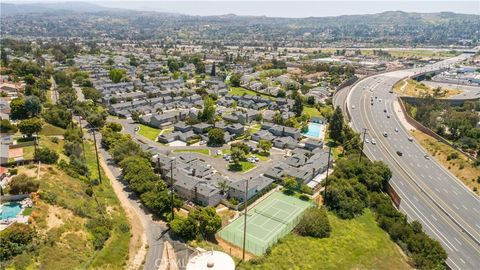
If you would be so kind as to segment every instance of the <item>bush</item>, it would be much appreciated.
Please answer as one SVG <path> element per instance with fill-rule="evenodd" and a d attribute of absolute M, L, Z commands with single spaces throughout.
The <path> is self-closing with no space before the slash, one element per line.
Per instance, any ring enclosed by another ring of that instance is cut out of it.
<path fill-rule="evenodd" d="M 11 168 L 9 170 L 8 168 L 8 172 L 11 174 L 9 175 L 16 175 L 18 173 L 18 169 L 16 168 Z"/>
<path fill-rule="evenodd" d="M 12 179 L 9 185 L 10 189 L 10 194 L 16 195 L 19 194 L 26 194 L 37 191 L 39 187 L 39 182 L 28 176 L 24 174 L 20 174 L 12 178 Z"/>
<path fill-rule="evenodd" d="M 32 245 L 32 242 L 36 235 L 36 232 L 28 225 L 23 224 L 19 223 L 15 223 L 0 233 L 0 261 L 4 262 L 17 255 L 29 250 L 29 246 Z"/>
<path fill-rule="evenodd" d="M 296 228 L 296 232 L 303 236 L 307 236 L 319 238 L 330 237 L 331 227 L 326 212 L 324 208 L 319 208 L 313 207 L 315 208 L 310 208 L 306 210 L 299 223 Z"/>
<path fill-rule="evenodd" d="M 59 155 L 54 151 L 47 148 L 38 148 L 35 154 L 35 160 L 38 160 L 43 163 L 48 164 L 52 164 L 56 163 L 59 157 Z"/>
<path fill-rule="evenodd" d="M 112 224 L 111 220 L 104 218 L 93 218 L 88 221 L 86 225 L 87 229 L 89 230 L 93 237 L 92 241 L 94 246 L 97 250 L 101 249 L 104 245 L 105 241 L 107 241 L 110 236 L 110 232 L 112 228 Z"/>

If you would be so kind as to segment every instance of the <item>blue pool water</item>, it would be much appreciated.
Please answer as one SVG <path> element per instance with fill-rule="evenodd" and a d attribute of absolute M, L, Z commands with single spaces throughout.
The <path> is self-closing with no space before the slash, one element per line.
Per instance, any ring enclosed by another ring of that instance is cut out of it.
<path fill-rule="evenodd" d="M 316 138 L 322 138 L 322 125 L 314 123 L 309 123 L 307 132 L 304 133 L 304 135 Z"/>
<path fill-rule="evenodd" d="M 21 210 L 21 206 L 19 203 L 11 202 L 12 203 L 7 203 L 2 205 L 1 208 L 1 217 L 0 219 L 14 218 L 15 217 L 19 214 Z"/>

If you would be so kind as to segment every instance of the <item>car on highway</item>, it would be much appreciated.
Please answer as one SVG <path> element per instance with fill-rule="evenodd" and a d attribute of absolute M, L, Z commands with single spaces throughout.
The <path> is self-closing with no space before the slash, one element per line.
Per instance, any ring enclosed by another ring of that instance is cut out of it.
<path fill-rule="evenodd" d="M 390 118 L 390 115 L 387 115 L 387 118 Z"/>
<path fill-rule="evenodd" d="M 376 145 L 376 140 L 374 139 L 371 140 L 372 145 Z"/>
<path fill-rule="evenodd" d="M 370 143 L 370 141 L 367 137 L 365 140 L 365 143 Z"/>
<path fill-rule="evenodd" d="M 355 105 L 352 105 L 352 109 L 355 109 Z"/>
<path fill-rule="evenodd" d="M 408 137 L 408 139 L 411 143 L 413 140 L 413 138 L 412 137 Z"/>
<path fill-rule="evenodd" d="M 424 155 L 424 158 L 428 160 L 431 158 L 427 155 Z"/>
<path fill-rule="evenodd" d="M 399 132 L 399 129 L 397 128 L 393 129 L 396 131 L 394 132 Z"/>
<path fill-rule="evenodd" d="M 403 156 L 403 153 L 400 151 L 396 151 L 396 152 L 398 156 Z"/>
<path fill-rule="evenodd" d="M 384 113 L 387 113 L 387 111 L 388 110 L 384 109 Z"/>
<path fill-rule="evenodd" d="M 383 132 L 383 135 L 384 137 L 388 137 L 388 133 L 387 132 Z"/>

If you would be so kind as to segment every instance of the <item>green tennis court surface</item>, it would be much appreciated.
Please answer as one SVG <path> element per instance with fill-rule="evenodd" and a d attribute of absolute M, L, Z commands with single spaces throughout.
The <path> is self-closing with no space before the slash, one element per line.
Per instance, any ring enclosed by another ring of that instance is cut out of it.
<path fill-rule="evenodd" d="M 247 227 L 246 250 L 256 255 L 261 255 L 281 238 L 290 232 L 298 223 L 304 211 L 314 205 L 310 202 L 306 202 L 291 196 L 288 196 L 280 192 L 275 192 L 266 198 L 247 212 Z M 237 246 L 242 247 L 243 243 L 244 216 L 242 215 L 220 231 L 218 234 L 221 238 Z"/>

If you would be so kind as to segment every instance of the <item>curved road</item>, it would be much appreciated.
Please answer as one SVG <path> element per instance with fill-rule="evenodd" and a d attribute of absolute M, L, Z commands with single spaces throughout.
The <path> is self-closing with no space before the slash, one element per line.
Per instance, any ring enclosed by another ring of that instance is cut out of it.
<path fill-rule="evenodd" d="M 358 132 L 362 132 L 366 127 L 368 140 L 376 139 L 377 144 L 365 143 L 364 153 L 373 160 L 381 160 L 388 164 L 393 173 L 390 183 L 401 198 L 400 210 L 408 215 L 410 220 L 416 220 L 420 221 L 429 235 L 439 240 L 449 255 L 447 263 L 452 269 L 480 269 L 480 199 L 466 187 L 454 176 L 434 160 L 424 158 L 427 154 L 417 142 L 408 140 L 409 132 L 398 115 L 400 108 L 395 94 L 389 93 L 395 83 L 404 77 L 413 75 L 421 70 L 410 69 L 385 73 L 365 78 L 353 86 L 350 91 L 346 90 L 336 95 L 336 104 L 345 104 L 351 116 L 352 127 Z M 422 68 L 422 71 L 429 70 L 435 70 L 463 59 L 468 56 L 462 55 Z M 396 151 L 400 151 L 404 154 L 400 157 Z M 387 138 L 382 134 L 387 131 Z"/>

